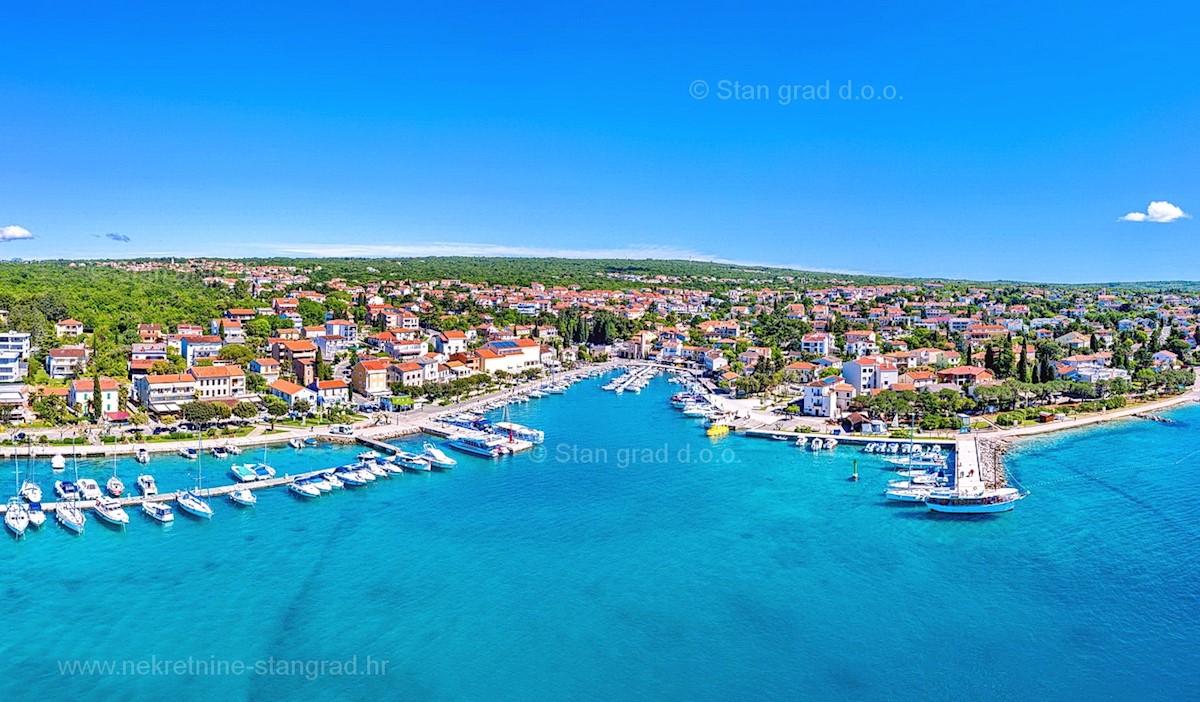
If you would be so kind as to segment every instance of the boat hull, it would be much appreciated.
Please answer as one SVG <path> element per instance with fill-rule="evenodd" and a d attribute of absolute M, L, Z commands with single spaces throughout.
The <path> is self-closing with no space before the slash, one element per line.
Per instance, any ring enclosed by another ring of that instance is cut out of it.
<path fill-rule="evenodd" d="M 942 513 L 961 514 L 980 514 L 999 513 L 1011 511 L 1015 508 L 1016 504 L 1019 500 L 1012 500 L 1008 501 L 988 504 L 980 503 L 976 504 L 954 505 L 949 505 L 925 502 L 931 511 Z"/>

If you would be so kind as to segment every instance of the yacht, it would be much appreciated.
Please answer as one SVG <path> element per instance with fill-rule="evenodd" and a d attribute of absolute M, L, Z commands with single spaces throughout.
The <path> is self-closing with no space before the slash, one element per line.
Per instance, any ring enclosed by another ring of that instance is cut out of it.
<path fill-rule="evenodd" d="M 231 502 L 243 506 L 252 506 L 256 504 L 257 499 L 253 492 L 247 488 L 239 487 L 229 493 L 229 498 Z"/>
<path fill-rule="evenodd" d="M 303 497 L 308 498 L 319 497 L 321 493 L 318 488 L 302 480 L 298 479 L 289 483 L 288 489 L 292 492 Z"/>
<path fill-rule="evenodd" d="M 83 500 L 96 500 L 103 497 L 103 493 L 98 483 L 94 479 L 88 478 L 83 478 L 76 481 L 76 485 L 80 495 Z"/>
<path fill-rule="evenodd" d="M 971 514 L 979 514 L 1005 512 L 1013 510 L 1017 502 L 1027 495 L 1016 488 L 1008 487 L 994 489 L 984 488 L 981 484 L 968 487 L 935 489 L 925 499 L 925 503 L 931 511 L 946 513 Z"/>
<path fill-rule="evenodd" d="M 360 476 L 356 470 L 349 466 L 341 466 L 334 471 L 334 475 L 343 485 L 354 487 L 366 485 L 367 480 Z"/>
<path fill-rule="evenodd" d="M 27 507 L 18 497 L 14 497 L 9 500 L 5 513 L 5 524 L 9 531 L 17 538 L 23 537 L 30 523 L 30 515 Z"/>
<path fill-rule="evenodd" d="M 213 518 L 213 511 L 209 503 L 196 492 L 192 490 L 182 491 L 176 494 L 176 502 L 181 509 L 197 517 L 208 519 Z"/>
<path fill-rule="evenodd" d="M 139 447 L 136 452 L 135 457 L 136 461 L 140 464 L 148 464 L 150 461 L 150 454 L 147 449 Z"/>
<path fill-rule="evenodd" d="M 80 534 L 83 532 L 86 518 L 73 500 L 58 503 L 55 508 L 55 516 L 57 521 L 65 528 L 75 533 Z"/>
<path fill-rule="evenodd" d="M 884 458 L 884 461 L 894 465 L 903 466 L 938 468 L 946 466 L 946 460 L 945 456 L 925 452 L 917 451 L 904 455 Z"/>
<path fill-rule="evenodd" d="M 457 461 L 435 446 L 431 443 L 425 442 L 423 446 L 424 453 L 421 455 L 428 460 L 432 467 L 445 469 L 452 468 L 457 465 Z"/>
<path fill-rule="evenodd" d="M 141 507 L 143 513 L 155 520 L 161 523 L 171 523 L 174 519 L 174 512 L 170 505 L 164 502 L 144 502 Z"/>
<path fill-rule="evenodd" d="M 186 459 L 193 460 L 197 459 L 199 455 L 198 449 L 194 447 L 186 447 L 179 450 L 179 455 Z"/>
<path fill-rule="evenodd" d="M 405 469 L 417 471 L 430 471 L 433 467 L 431 461 L 425 455 L 401 451 L 396 454 L 396 464 Z"/>
<path fill-rule="evenodd" d="M 255 464 L 234 464 L 229 471 L 230 475 L 240 482 L 249 482 L 259 480 L 260 477 L 255 470 Z"/>
<path fill-rule="evenodd" d="M 896 501 L 918 503 L 923 503 L 928 495 L 935 489 L 935 486 L 927 485 L 905 485 L 898 484 L 894 485 L 890 485 L 884 494 L 886 499 Z"/>
<path fill-rule="evenodd" d="M 153 496 L 158 494 L 156 483 L 152 475 L 146 474 L 142 474 L 137 477 L 136 483 L 138 491 L 145 497 Z"/>
<path fill-rule="evenodd" d="M 59 480 L 54 482 L 55 493 L 60 500 L 66 501 L 79 499 L 80 495 L 78 486 L 74 482 L 67 480 Z"/>
<path fill-rule="evenodd" d="M 511 422 L 506 421 L 502 421 L 491 425 L 491 431 L 496 434 L 509 436 L 536 444 L 540 444 L 544 441 L 545 435 L 542 430 L 535 429 Z"/>
<path fill-rule="evenodd" d="M 36 528 L 40 528 L 45 523 L 46 517 L 40 502 L 30 502 L 27 506 L 27 510 L 29 517 L 30 525 Z"/>
<path fill-rule="evenodd" d="M 275 469 L 266 463 L 259 463 L 257 464 L 247 464 L 249 465 L 253 465 L 253 469 L 259 480 L 264 480 L 275 477 L 276 473 Z"/>
<path fill-rule="evenodd" d="M 110 497 L 103 497 L 95 501 L 93 506 L 93 510 L 96 516 L 109 523 L 114 525 L 123 526 L 129 524 L 129 517 L 117 499 Z"/>

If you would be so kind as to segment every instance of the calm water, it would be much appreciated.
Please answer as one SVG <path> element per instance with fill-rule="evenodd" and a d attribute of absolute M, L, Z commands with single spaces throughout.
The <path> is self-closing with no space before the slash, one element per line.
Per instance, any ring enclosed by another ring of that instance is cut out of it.
<path fill-rule="evenodd" d="M 812 454 L 784 443 L 729 437 L 714 443 L 664 402 L 675 386 L 658 381 L 640 395 L 602 393 L 592 380 L 567 392 L 512 409 L 513 419 L 548 431 L 543 450 L 499 462 L 462 456 L 453 472 L 396 478 L 303 503 L 284 491 L 261 492 L 258 507 L 242 510 L 221 502 L 211 523 L 180 516 L 166 529 L 133 512 L 129 529 L 118 533 L 90 518 L 86 535 L 74 538 L 52 521 L 21 543 L 0 541 L 0 580 L 5 634 L 0 641 L 0 696 L 7 698 L 173 699 L 733 700 L 738 699 L 1200 699 L 1200 610 L 1197 599 L 1200 516 L 1200 407 L 1176 411 L 1177 426 L 1136 422 L 1027 441 L 1008 465 L 1033 493 L 1014 513 L 986 519 L 936 518 L 919 508 L 886 504 L 880 495 L 888 476 L 879 460 L 845 447 L 832 454 Z M 357 449 L 272 449 L 267 460 L 284 471 L 346 462 Z M 71 659 L 115 661 L 154 675 L 62 675 L 59 668 Z M 173 674 L 163 666 L 189 657 L 231 670 L 235 662 L 265 674 Z M 160 456 L 150 466 L 165 488 L 185 485 L 195 464 Z M 83 461 L 80 473 L 106 478 L 110 464 Z M 356 657 L 359 675 L 337 675 L 337 666 Z M 388 661 L 385 674 L 367 675 L 368 659 Z M 122 461 L 120 472 L 131 485 L 137 465 Z M 206 476 L 223 472 L 218 461 L 207 459 Z M 856 457 L 863 480 L 847 482 Z"/>

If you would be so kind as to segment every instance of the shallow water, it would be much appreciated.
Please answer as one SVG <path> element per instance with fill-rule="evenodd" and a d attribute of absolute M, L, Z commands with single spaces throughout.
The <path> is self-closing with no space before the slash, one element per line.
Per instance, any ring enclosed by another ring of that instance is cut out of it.
<path fill-rule="evenodd" d="M 260 492 L 258 507 L 243 509 L 218 501 L 211 523 L 181 515 L 165 528 L 135 512 L 123 533 L 90 519 L 84 536 L 71 536 L 52 521 L 22 542 L 0 543 L 3 622 L 1 695 L 135 699 L 169 695 L 171 699 L 690 699 L 1183 699 L 1200 697 L 1198 607 L 1200 407 L 1176 411 L 1177 426 L 1138 421 L 1027 440 L 1006 462 L 1032 493 L 1013 513 L 983 518 L 944 517 L 881 499 L 888 475 L 881 460 L 847 447 L 817 454 L 783 443 L 731 436 L 714 441 L 665 403 L 675 386 L 658 380 L 640 395 L 601 393 L 595 380 L 512 409 L 512 420 L 547 430 L 547 443 L 533 452 L 495 462 L 460 454 L 454 471 L 400 477 L 302 502 L 282 489 Z M 272 449 L 267 460 L 283 473 L 347 462 L 358 448 Z M 150 467 L 164 489 L 186 486 L 196 466 L 178 458 L 156 457 Z M 126 666 L 126 675 L 63 674 L 75 658 Z M 112 465 L 81 460 L 80 472 L 104 481 Z M 205 475 L 224 482 L 222 462 L 204 459 Z M 141 467 L 126 459 L 118 467 L 128 486 Z M 862 481 L 846 481 L 857 458 Z M 49 494 L 49 469 L 38 473 Z"/>

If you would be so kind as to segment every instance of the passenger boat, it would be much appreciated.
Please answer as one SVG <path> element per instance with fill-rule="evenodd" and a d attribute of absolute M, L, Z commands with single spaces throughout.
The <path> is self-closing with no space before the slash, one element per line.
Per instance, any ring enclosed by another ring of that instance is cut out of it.
<path fill-rule="evenodd" d="M 15 538 L 21 538 L 25 534 L 30 522 L 30 517 L 28 507 L 17 497 L 12 497 L 8 502 L 5 513 L 5 524 L 8 530 L 13 534 Z"/>
<path fill-rule="evenodd" d="M 142 474 L 137 477 L 136 484 L 138 489 L 142 496 L 150 496 L 157 495 L 158 491 L 155 481 L 152 475 L 148 474 Z"/>
<path fill-rule="evenodd" d="M 401 451 L 396 454 L 396 464 L 405 469 L 416 471 L 431 471 L 433 466 L 429 458 L 424 455 Z"/>
<path fill-rule="evenodd" d="M 210 520 L 213 516 L 213 511 L 209 503 L 194 490 L 177 492 L 175 500 L 179 507 L 184 511 L 194 516 Z"/>
<path fill-rule="evenodd" d="M 57 503 L 55 510 L 55 516 L 57 521 L 65 528 L 75 533 L 80 534 L 83 532 L 86 521 L 86 517 L 73 500 Z"/>
<path fill-rule="evenodd" d="M 88 478 L 77 479 L 75 484 L 78 489 L 80 496 L 83 500 L 96 500 L 103 497 L 103 493 L 98 483 L 94 479 Z"/>
<path fill-rule="evenodd" d="M 126 526 L 129 522 L 129 517 L 117 499 L 110 497 L 103 497 L 100 499 L 96 500 L 93 506 L 93 510 L 97 517 L 111 524 L 119 526 Z"/>
<path fill-rule="evenodd" d="M 289 483 L 288 489 L 292 492 L 302 497 L 308 498 L 319 497 L 321 493 L 319 489 L 312 485 L 301 480 L 297 479 Z"/>
<path fill-rule="evenodd" d="M 179 454 L 182 457 L 190 460 L 194 460 L 198 458 L 199 454 L 198 448 L 190 447 L 187 447 L 180 449 Z"/>
<path fill-rule="evenodd" d="M 457 461 L 435 446 L 431 443 L 425 442 L 423 446 L 424 453 L 422 454 L 430 463 L 432 467 L 444 469 L 452 468 L 457 465 Z"/>
<path fill-rule="evenodd" d="M 138 448 L 136 452 L 135 458 L 138 463 L 143 464 L 148 464 L 150 461 L 150 454 L 147 449 L 143 448 Z"/>
<path fill-rule="evenodd" d="M 141 508 L 143 513 L 155 520 L 161 523 L 171 523 L 174 519 L 174 512 L 170 505 L 164 502 L 143 502 Z"/>
<path fill-rule="evenodd" d="M 237 488 L 229 493 L 229 498 L 231 502 L 241 506 L 252 506 L 256 504 L 257 499 L 253 491 L 246 488 Z"/>
<path fill-rule="evenodd" d="M 993 489 L 978 487 L 936 489 L 925 498 L 925 503 L 931 511 L 946 513 L 971 514 L 1000 513 L 1013 510 L 1017 502 L 1027 495 L 1016 488 L 1008 487 Z"/>
<path fill-rule="evenodd" d="M 499 445 L 502 440 L 498 437 L 480 434 L 464 434 L 452 435 L 447 444 L 451 448 L 481 456 L 492 458 L 499 457 L 505 453 L 504 449 Z"/>

